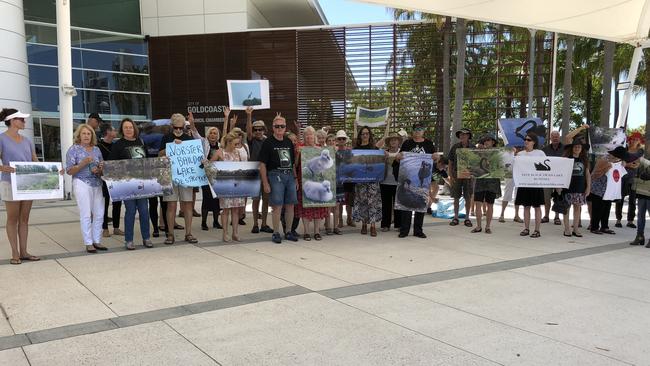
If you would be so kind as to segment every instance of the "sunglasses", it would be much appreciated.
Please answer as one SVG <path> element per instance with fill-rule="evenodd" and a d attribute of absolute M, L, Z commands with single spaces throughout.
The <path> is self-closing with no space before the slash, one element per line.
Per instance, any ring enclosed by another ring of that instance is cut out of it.
<path fill-rule="evenodd" d="M 273 125 L 273 127 L 277 129 L 281 129 L 286 128 L 286 125 Z"/>
<path fill-rule="evenodd" d="M 417 127 L 419 128 L 414 128 L 414 131 L 418 132 L 419 131 L 423 131 L 426 129 L 422 127 Z"/>
<path fill-rule="evenodd" d="M 179 127 L 175 126 L 172 128 L 175 130 L 183 130 L 184 128 L 184 126 Z"/>
<path fill-rule="evenodd" d="M 531 142 L 535 141 L 529 138 L 525 138 L 524 141 Z"/>
<path fill-rule="evenodd" d="M 254 128 L 253 131 L 258 132 L 260 131 L 264 131 L 264 128 Z"/>

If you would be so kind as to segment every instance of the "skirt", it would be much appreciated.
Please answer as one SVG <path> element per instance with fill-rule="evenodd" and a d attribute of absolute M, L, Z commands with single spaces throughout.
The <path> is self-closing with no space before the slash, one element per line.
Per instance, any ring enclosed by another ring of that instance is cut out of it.
<path fill-rule="evenodd" d="M 233 208 L 241 207 L 245 207 L 246 199 L 247 198 L 242 197 L 240 198 L 221 198 L 220 201 L 220 206 L 222 209 Z"/>
<path fill-rule="evenodd" d="M 584 205 L 586 202 L 585 194 L 583 193 L 566 193 L 565 196 L 565 201 L 570 204 L 573 204 Z"/>
<path fill-rule="evenodd" d="M 301 189 L 297 191 L 298 202 L 295 206 L 295 213 L 298 214 L 294 217 L 299 217 L 303 219 L 310 220 L 324 219 L 328 216 L 329 212 L 329 207 L 316 207 L 306 208 L 302 206 L 302 191 Z"/>
<path fill-rule="evenodd" d="M 357 183 L 355 186 L 355 196 L 352 215 L 352 219 L 356 222 L 362 221 L 360 222 L 371 223 L 380 222 L 382 218 L 382 207 L 379 183 Z"/>
<path fill-rule="evenodd" d="M 533 188 L 521 187 L 517 189 L 515 205 L 521 205 L 525 207 L 529 207 L 531 206 L 537 208 L 544 204 L 544 193 L 543 188 Z"/>

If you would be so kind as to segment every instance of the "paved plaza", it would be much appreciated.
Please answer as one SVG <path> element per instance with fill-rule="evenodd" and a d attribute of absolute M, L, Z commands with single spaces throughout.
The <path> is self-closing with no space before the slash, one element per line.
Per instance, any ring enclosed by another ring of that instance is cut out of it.
<path fill-rule="evenodd" d="M 44 257 L 40 262 L 9 265 L 10 252 L 4 232 L 5 212 L 1 210 L 0 286 L 0 365 L 497 365 L 650 365 L 650 266 L 650 249 L 628 246 L 636 231 L 628 228 L 617 229 L 617 234 L 565 238 L 560 227 L 543 223 L 541 239 L 520 238 L 521 224 L 512 223 L 512 210 L 506 223 L 493 222 L 493 234 L 471 234 L 465 226 L 449 227 L 448 221 L 425 217 L 426 239 L 397 239 L 397 232 L 380 233 L 377 238 L 359 235 L 358 229 L 346 228 L 343 236 L 324 236 L 322 241 L 271 244 L 269 234 L 250 234 L 250 219 L 239 244 L 223 244 L 220 231 L 200 231 L 200 219 L 195 219 L 193 232 L 200 244 L 184 244 L 179 230 L 176 245 L 163 246 L 164 238 L 154 238 L 154 249 L 123 250 L 122 236 L 104 240 L 110 251 L 99 254 L 86 254 L 81 243 L 76 206 L 69 202 L 37 202 L 31 214 L 30 252 Z"/>

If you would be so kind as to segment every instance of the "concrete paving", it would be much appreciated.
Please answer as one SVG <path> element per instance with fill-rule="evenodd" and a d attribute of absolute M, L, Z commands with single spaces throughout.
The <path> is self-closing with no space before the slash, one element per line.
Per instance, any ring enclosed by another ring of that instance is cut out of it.
<path fill-rule="evenodd" d="M 253 364 L 276 365 L 513 365 L 650 365 L 650 351 L 645 347 L 650 326 L 650 249 L 628 246 L 636 231 L 628 228 L 616 229 L 617 235 L 585 235 L 581 238 L 562 236 L 562 227 L 543 223 L 541 239 L 518 236 L 522 226 L 512 222 L 513 210 L 507 210 L 508 223 L 492 222 L 493 234 L 473 234 L 466 226 L 450 227 L 447 220 L 425 217 L 426 240 L 410 237 L 398 240 L 396 232 L 380 232 L 377 238 L 359 235 L 358 228 L 345 228 L 343 236 L 324 236 L 322 241 L 271 243 L 268 234 L 250 234 L 250 212 L 239 243 L 222 243 L 220 230 L 200 231 L 200 219 L 194 219 L 193 233 L 201 242 L 193 245 L 182 242 L 183 231 L 176 231 L 177 244 L 165 246 L 162 238 L 154 239 L 155 249 L 124 250 L 121 235 L 103 240 L 109 252 L 87 255 L 81 242 L 76 205 L 65 202 L 36 202 L 31 217 L 29 248 L 32 254 L 43 256 L 43 261 L 16 266 L 8 264 L 10 253 L 5 236 L 0 247 L 0 365 L 249 365 Z M 5 224 L 5 211 L 0 209 L 0 226 Z"/>

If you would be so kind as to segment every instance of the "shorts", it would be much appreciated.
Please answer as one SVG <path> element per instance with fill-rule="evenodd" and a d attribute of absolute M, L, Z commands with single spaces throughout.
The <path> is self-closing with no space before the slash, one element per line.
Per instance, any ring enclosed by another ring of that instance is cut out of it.
<path fill-rule="evenodd" d="M 513 192 L 515 196 L 516 194 L 516 189 L 514 185 L 514 180 L 512 179 L 506 179 L 505 182 L 505 187 L 504 194 L 502 200 L 502 201 L 507 202 L 509 202 L 513 200 Z"/>
<path fill-rule="evenodd" d="M 489 204 L 494 204 L 497 195 L 495 192 L 485 191 L 481 191 L 479 192 L 475 192 L 474 195 L 474 201 L 477 202 L 485 202 Z"/>
<path fill-rule="evenodd" d="M 268 179 L 271 190 L 269 197 L 269 204 L 272 206 L 290 205 L 297 204 L 297 193 L 296 189 L 295 178 L 292 171 L 288 171 L 286 172 L 278 170 L 273 170 L 268 172 Z"/>
<path fill-rule="evenodd" d="M 193 202 L 193 187 L 183 187 L 173 183 L 173 194 L 168 196 L 163 196 L 163 202 L 178 202 L 176 201 L 185 202 Z"/>
<path fill-rule="evenodd" d="M 0 182 L 0 200 L 8 202 L 17 201 L 13 199 L 13 196 L 10 182 L 9 182 L 4 181 Z"/>
<path fill-rule="evenodd" d="M 544 193 L 544 197 L 545 203 L 548 202 L 550 202 L 551 198 L 551 195 L 554 190 L 553 188 L 543 188 Z"/>
<path fill-rule="evenodd" d="M 466 202 L 470 201 L 473 191 L 473 179 L 455 179 L 451 186 L 450 192 L 450 196 L 455 199 L 459 199 L 461 196 L 464 197 Z"/>

